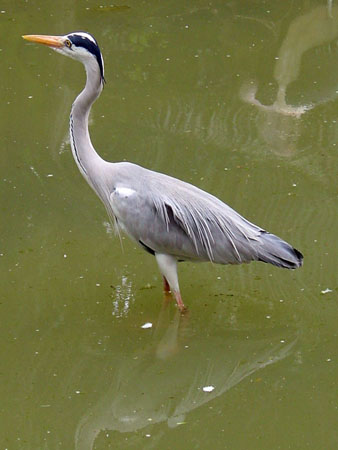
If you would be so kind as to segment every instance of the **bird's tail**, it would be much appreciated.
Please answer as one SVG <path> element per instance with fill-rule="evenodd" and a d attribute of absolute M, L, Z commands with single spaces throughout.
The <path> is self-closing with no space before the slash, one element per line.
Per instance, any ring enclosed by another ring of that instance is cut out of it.
<path fill-rule="evenodd" d="M 264 231 L 260 237 L 260 244 L 257 250 L 258 256 L 258 260 L 267 263 L 269 263 L 282 268 L 295 269 L 303 265 L 303 256 L 301 252 L 294 248 L 289 244 L 278 237 L 274 235 Z"/>

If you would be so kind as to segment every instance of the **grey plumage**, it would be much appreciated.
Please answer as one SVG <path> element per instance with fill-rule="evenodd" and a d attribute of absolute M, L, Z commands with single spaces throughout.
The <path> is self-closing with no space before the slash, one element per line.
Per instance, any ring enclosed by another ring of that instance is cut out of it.
<path fill-rule="evenodd" d="M 81 173 L 103 202 L 111 219 L 115 224 L 117 231 L 122 230 L 147 251 L 155 256 L 164 279 L 166 289 L 171 289 L 181 310 L 185 308 L 181 298 L 177 275 L 177 261 L 191 260 L 196 261 L 210 261 L 221 264 L 239 264 L 260 261 L 284 268 L 293 269 L 302 265 L 303 256 L 300 252 L 278 237 L 251 223 L 216 197 L 190 184 L 128 162 L 112 163 L 104 161 L 96 152 L 91 143 L 88 128 L 88 116 L 93 103 L 101 93 L 103 84 L 103 59 L 95 40 L 90 34 L 82 32 L 77 32 L 62 36 L 25 36 L 25 39 L 45 44 L 61 53 L 78 60 L 84 64 L 87 75 L 86 86 L 73 103 L 70 119 L 70 132 L 72 152 Z"/>
<path fill-rule="evenodd" d="M 116 218 L 119 225 L 136 241 L 140 241 L 156 253 L 164 253 L 172 255 L 178 259 L 208 261 L 223 264 L 234 264 L 247 263 L 254 260 L 268 262 L 280 267 L 295 268 L 301 264 L 300 255 L 289 244 L 248 221 L 219 199 L 192 185 L 160 173 L 154 172 L 130 163 L 118 163 L 107 170 L 116 170 L 117 174 L 113 177 L 115 181 L 110 198 L 111 217 Z"/>

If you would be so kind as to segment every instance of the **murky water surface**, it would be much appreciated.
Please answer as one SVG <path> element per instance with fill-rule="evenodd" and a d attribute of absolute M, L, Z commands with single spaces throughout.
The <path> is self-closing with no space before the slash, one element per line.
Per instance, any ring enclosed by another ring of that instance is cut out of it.
<path fill-rule="evenodd" d="M 338 447 L 338 416 L 337 273 L 338 7 L 334 1 L 223 1 L 165 2 L 132 0 L 114 5 L 92 1 L 70 2 L 2 0 L 0 17 L 1 165 L 1 276 L 0 449 L 206 449 L 332 449 Z M 19 36 L 31 33 L 60 34 L 80 29 L 94 33 L 105 56 L 107 85 L 91 116 L 92 138 L 102 157 L 114 161 L 127 160 L 184 179 L 220 197 L 249 219 L 290 242 L 305 254 L 304 268 L 292 272 L 257 263 L 237 268 L 187 263 L 180 265 L 180 283 L 189 314 L 181 318 L 173 301 L 163 302 L 162 284 L 155 260 L 125 238 L 121 243 L 113 235 L 104 208 L 82 178 L 71 156 L 67 131 L 70 106 L 85 81 L 82 66 L 38 45 L 29 45 Z"/>

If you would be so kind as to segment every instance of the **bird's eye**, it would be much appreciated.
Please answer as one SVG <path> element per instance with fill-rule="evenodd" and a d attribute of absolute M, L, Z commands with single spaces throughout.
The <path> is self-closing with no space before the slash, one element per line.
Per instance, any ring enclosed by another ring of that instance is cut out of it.
<path fill-rule="evenodd" d="M 69 48 L 71 48 L 72 44 L 70 40 L 68 39 L 65 41 L 65 45 Z"/>

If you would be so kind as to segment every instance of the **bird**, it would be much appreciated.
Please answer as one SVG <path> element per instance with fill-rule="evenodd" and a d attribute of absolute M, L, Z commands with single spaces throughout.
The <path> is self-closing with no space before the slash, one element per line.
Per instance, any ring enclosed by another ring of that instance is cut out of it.
<path fill-rule="evenodd" d="M 91 107 L 101 94 L 105 82 L 104 73 L 104 61 L 97 41 L 89 32 L 76 31 L 65 35 L 23 35 L 24 40 L 45 45 L 59 53 L 81 62 L 84 66 L 86 73 L 86 85 L 71 106 L 69 129 L 72 154 L 80 172 L 103 203 L 117 233 L 123 232 L 146 251 L 155 257 L 162 277 L 164 291 L 173 295 L 179 309 L 183 314 L 187 309 L 183 302 L 178 281 L 177 263 L 183 261 L 198 261 L 222 264 L 238 264 L 259 261 L 271 264 L 281 268 L 296 269 L 303 264 L 303 254 L 285 241 L 249 221 L 221 200 L 209 193 L 191 184 L 165 174 L 151 170 L 130 162 L 109 162 L 101 158 L 92 145 L 88 127 L 88 120 Z"/>

